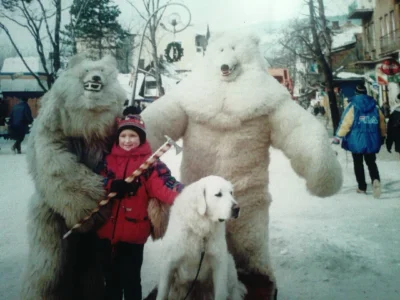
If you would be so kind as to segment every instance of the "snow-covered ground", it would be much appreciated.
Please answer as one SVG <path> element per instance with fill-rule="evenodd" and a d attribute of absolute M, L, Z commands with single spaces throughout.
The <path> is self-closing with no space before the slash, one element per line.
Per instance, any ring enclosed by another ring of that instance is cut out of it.
<path fill-rule="evenodd" d="M 337 147 L 338 157 L 343 167 L 345 181 L 341 192 L 333 197 L 322 199 L 311 196 L 306 191 L 304 181 L 293 172 L 288 161 L 279 150 L 272 149 L 270 170 L 271 176 L 270 189 L 274 200 L 271 207 L 270 244 L 272 262 L 274 266 L 279 288 L 279 299 L 349 299 L 353 300 L 370 299 L 400 299 L 400 158 L 397 153 L 388 154 L 384 148 L 379 155 L 378 164 L 382 179 L 383 193 L 379 201 L 373 198 L 370 191 L 368 195 L 355 194 L 356 186 L 352 165 L 351 156 Z M 33 184 L 28 174 L 25 154 L 15 155 L 10 151 L 11 141 L 0 140 L 0 181 L 1 185 L 0 202 L 0 221 L 2 230 L 0 241 L 0 299 L 9 300 L 17 299 L 17 293 L 24 260 L 27 254 L 26 232 L 27 204 L 30 195 L 33 191 Z M 159 262 L 162 258 L 159 248 L 159 242 L 154 243 L 150 241 L 146 244 L 142 283 L 145 295 L 156 284 Z M 175 176 L 179 177 L 180 156 L 175 156 L 171 150 L 164 158 Z M 22 145 L 23 153 L 28 150 L 25 143 Z"/>

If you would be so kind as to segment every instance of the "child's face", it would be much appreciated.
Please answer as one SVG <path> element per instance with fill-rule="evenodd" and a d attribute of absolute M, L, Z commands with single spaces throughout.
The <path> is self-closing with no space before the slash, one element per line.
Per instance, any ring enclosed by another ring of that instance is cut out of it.
<path fill-rule="evenodd" d="M 128 151 L 139 146 L 140 144 L 140 139 L 138 134 L 133 130 L 129 129 L 122 130 L 119 136 L 119 146 L 123 149 L 127 151 Z"/>

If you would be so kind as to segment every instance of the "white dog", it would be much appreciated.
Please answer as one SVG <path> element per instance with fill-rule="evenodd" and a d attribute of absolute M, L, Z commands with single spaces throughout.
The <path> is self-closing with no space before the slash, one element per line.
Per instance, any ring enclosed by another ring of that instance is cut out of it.
<path fill-rule="evenodd" d="M 157 300 L 167 299 L 174 300 L 183 300 L 190 289 L 190 294 L 186 299 L 242 300 L 247 289 L 239 282 L 235 265 L 232 255 L 228 252 L 225 234 L 225 221 L 239 216 L 239 207 L 233 196 L 233 185 L 221 177 L 215 176 L 208 176 L 186 187 L 176 199 L 170 211 L 170 219 L 166 233 L 163 239 L 164 253 L 164 264 L 161 269 Z M 192 286 L 198 270 L 203 251 L 204 255 L 196 283 Z"/>

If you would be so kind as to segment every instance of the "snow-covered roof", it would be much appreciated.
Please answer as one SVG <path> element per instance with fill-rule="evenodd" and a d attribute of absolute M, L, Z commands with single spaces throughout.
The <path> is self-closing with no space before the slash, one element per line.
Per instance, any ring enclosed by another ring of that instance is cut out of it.
<path fill-rule="evenodd" d="M 16 80 L 9 79 L 5 79 L 1 78 L 0 80 L 3 92 L 43 92 L 43 90 L 39 85 L 36 79 L 32 77 L 33 78 L 25 79 L 14 79 Z M 45 88 L 47 85 L 46 80 L 41 80 L 41 81 Z"/>
<path fill-rule="evenodd" d="M 338 48 L 343 46 L 346 45 L 356 42 L 355 34 L 357 33 L 361 33 L 362 32 L 362 28 L 363 27 L 354 25 L 354 26 L 345 29 L 343 32 L 333 35 L 332 42 L 332 49 Z"/>
<path fill-rule="evenodd" d="M 335 76 L 338 78 L 344 79 L 355 78 L 362 78 L 365 76 L 363 75 L 350 72 L 340 72 Z"/>
<path fill-rule="evenodd" d="M 43 92 L 37 81 L 26 67 L 20 57 L 5 58 L 1 71 L 0 76 L 0 82 L 3 92 Z M 40 76 L 42 84 L 47 88 L 46 77 L 42 66 L 39 57 L 24 57 L 26 62 L 33 72 Z"/>
<path fill-rule="evenodd" d="M 1 70 L 2 73 L 29 73 L 29 71 L 24 64 L 20 57 L 11 57 L 5 59 L 2 67 Z M 41 73 L 45 73 L 39 57 L 24 57 L 24 59 L 33 72 Z"/>

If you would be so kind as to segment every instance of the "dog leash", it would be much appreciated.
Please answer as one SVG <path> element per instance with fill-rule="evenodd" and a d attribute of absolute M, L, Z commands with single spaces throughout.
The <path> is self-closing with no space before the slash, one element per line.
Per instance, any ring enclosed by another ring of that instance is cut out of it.
<path fill-rule="evenodd" d="M 188 296 L 189 296 L 193 289 L 198 277 L 201 267 L 203 259 L 205 254 L 205 250 L 204 249 L 201 253 L 201 255 L 198 268 L 197 273 L 194 280 L 193 280 L 191 285 L 186 295 L 183 300 L 186 300 Z"/>

